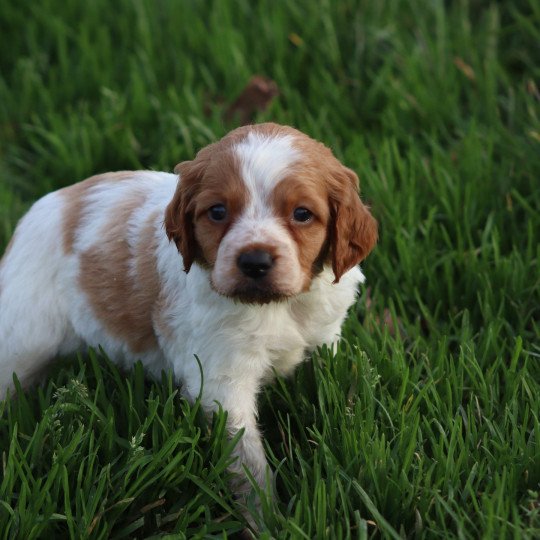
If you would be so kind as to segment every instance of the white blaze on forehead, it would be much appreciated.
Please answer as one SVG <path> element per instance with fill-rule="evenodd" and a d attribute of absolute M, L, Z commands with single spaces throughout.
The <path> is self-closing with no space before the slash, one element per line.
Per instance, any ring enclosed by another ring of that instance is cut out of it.
<path fill-rule="evenodd" d="M 267 202 L 268 196 L 279 182 L 285 177 L 290 168 L 299 158 L 299 152 L 294 146 L 294 137 L 290 135 L 267 135 L 255 132 L 251 132 L 243 141 L 235 146 L 234 150 L 240 161 L 241 176 L 250 194 L 250 202 L 245 212 L 251 217 L 267 214 L 269 209 Z"/>

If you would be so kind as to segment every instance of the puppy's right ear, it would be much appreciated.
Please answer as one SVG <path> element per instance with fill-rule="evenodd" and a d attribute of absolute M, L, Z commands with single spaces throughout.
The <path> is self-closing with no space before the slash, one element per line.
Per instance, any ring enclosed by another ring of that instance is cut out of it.
<path fill-rule="evenodd" d="M 174 241 L 183 259 L 185 273 L 189 271 L 199 251 L 199 247 L 195 237 L 193 213 L 195 208 L 195 197 L 199 191 L 199 187 L 207 165 L 207 160 L 198 157 L 194 160 L 180 163 L 174 168 L 174 172 L 180 176 L 174 196 L 166 208 L 164 224 L 167 235 L 170 240 Z"/>

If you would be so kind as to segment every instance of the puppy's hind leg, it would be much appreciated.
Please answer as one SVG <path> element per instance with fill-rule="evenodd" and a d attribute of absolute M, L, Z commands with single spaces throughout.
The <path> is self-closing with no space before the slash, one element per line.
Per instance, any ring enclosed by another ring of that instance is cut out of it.
<path fill-rule="evenodd" d="M 17 309 L 18 315 L 14 318 L 10 309 L 4 310 L 4 302 L 0 301 L 0 399 L 4 399 L 8 391 L 13 392 L 13 374 L 15 373 L 24 389 L 34 383 L 49 362 L 59 351 L 64 339 L 65 331 L 52 323 L 43 312 L 33 313 L 21 313 Z"/>
<path fill-rule="evenodd" d="M 21 221 L 6 253 L 0 263 L 0 399 L 4 398 L 8 390 L 13 389 L 13 373 L 16 373 L 23 387 L 29 386 L 46 365 L 61 349 L 65 351 L 67 342 L 73 341 L 74 337 L 68 321 L 61 288 L 62 269 L 66 261 L 58 244 L 59 214 L 54 207 L 54 199 L 48 196 L 36 204 Z"/>

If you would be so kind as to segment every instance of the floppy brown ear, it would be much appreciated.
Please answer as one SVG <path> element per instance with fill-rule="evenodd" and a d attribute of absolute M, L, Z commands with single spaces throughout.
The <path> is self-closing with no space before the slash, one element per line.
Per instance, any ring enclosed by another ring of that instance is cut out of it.
<path fill-rule="evenodd" d="M 338 282 L 343 274 L 355 266 L 361 261 L 366 258 L 376 244 L 378 236 L 378 228 L 377 223 L 366 206 L 362 202 L 358 194 L 358 177 L 351 169 L 341 166 L 340 170 L 335 174 L 332 183 L 331 200 L 332 210 L 331 249 L 332 267 L 335 278 L 334 284 Z"/>
<path fill-rule="evenodd" d="M 174 195 L 166 209 L 164 222 L 166 233 L 169 239 L 174 241 L 183 259 L 185 273 L 189 272 L 198 252 L 198 246 L 195 237 L 193 214 L 194 210 L 194 198 L 198 191 L 198 187 L 206 167 L 205 161 L 196 159 L 192 161 L 186 161 L 176 165 L 174 172 L 180 175 L 178 184 Z"/>

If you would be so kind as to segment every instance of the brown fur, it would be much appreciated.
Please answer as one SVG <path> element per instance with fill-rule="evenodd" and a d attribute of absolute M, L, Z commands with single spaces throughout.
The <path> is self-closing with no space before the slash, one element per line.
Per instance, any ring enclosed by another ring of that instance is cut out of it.
<path fill-rule="evenodd" d="M 359 185 L 358 176 L 350 169 L 342 165 L 325 145 L 302 134 L 295 139 L 295 144 L 308 159 L 303 160 L 302 168 L 304 176 L 313 178 L 315 182 L 326 186 L 327 198 L 330 210 L 330 217 L 328 235 L 329 254 L 328 259 L 332 266 L 336 284 L 342 275 L 367 257 L 377 242 L 378 234 L 377 222 L 360 199 L 358 191 Z"/>
<path fill-rule="evenodd" d="M 195 229 L 195 239 L 206 262 L 212 266 L 215 262 L 220 241 L 235 221 L 247 202 L 247 194 L 245 186 L 241 179 L 237 162 L 233 154 L 226 152 L 215 161 L 211 162 L 206 169 L 204 184 L 200 184 L 200 190 L 195 200 L 193 216 L 193 222 Z M 227 218 L 221 222 L 214 222 L 209 219 L 208 214 L 209 208 L 218 203 L 223 203 L 227 209 Z"/>
<path fill-rule="evenodd" d="M 298 255 L 301 268 L 305 277 L 304 290 L 309 289 L 312 277 L 322 269 L 318 263 L 319 257 L 326 244 L 329 213 L 326 190 L 324 184 L 303 173 L 300 166 L 290 177 L 283 180 L 277 185 L 273 193 L 271 202 L 277 216 L 280 216 L 298 247 Z M 296 222 L 293 218 L 294 209 L 303 207 L 313 212 L 313 218 L 306 223 Z"/>
<path fill-rule="evenodd" d="M 108 182 L 122 181 L 131 178 L 136 173 L 129 171 L 120 171 L 113 173 L 107 173 L 93 176 L 83 181 L 63 189 L 61 192 L 67 200 L 66 209 L 64 215 L 64 225 L 63 246 L 65 253 L 72 253 L 74 244 L 76 232 L 81 218 L 84 214 L 84 200 L 91 188 L 101 183 Z"/>
<path fill-rule="evenodd" d="M 358 195 L 358 178 L 352 170 L 342 167 L 342 171 L 333 177 L 334 181 L 330 183 L 330 198 L 333 217 L 332 222 L 332 228 L 330 232 L 331 244 L 331 256 L 332 266 L 335 277 L 337 283 L 342 275 L 367 257 L 374 247 L 378 238 L 378 224 L 369 211 L 368 207 L 363 204 Z"/>
<path fill-rule="evenodd" d="M 136 246 L 130 247 L 125 239 L 125 228 L 133 213 L 144 201 L 144 195 L 136 195 L 122 206 L 104 229 L 100 243 L 81 254 L 81 266 L 80 283 L 96 315 L 113 335 L 126 341 L 134 354 L 157 347 L 157 342 L 152 323 L 152 316 L 160 290 L 155 258 L 156 243 L 155 232 L 156 214 L 151 215 L 144 227 Z M 135 277 L 130 264 L 134 260 Z"/>
<path fill-rule="evenodd" d="M 246 189 L 240 177 L 238 165 L 234 155 L 230 151 L 231 141 L 227 143 L 224 139 L 201 150 L 193 161 L 182 162 L 175 167 L 175 172 L 180 173 L 181 180 L 172 200 L 167 207 L 165 215 L 165 228 L 169 239 L 174 240 L 184 260 L 184 268 L 187 273 L 195 260 L 202 265 L 212 265 L 215 260 L 220 241 L 246 202 Z M 220 223 L 210 221 L 206 215 L 210 207 L 219 203 L 227 204 L 228 218 Z"/>

